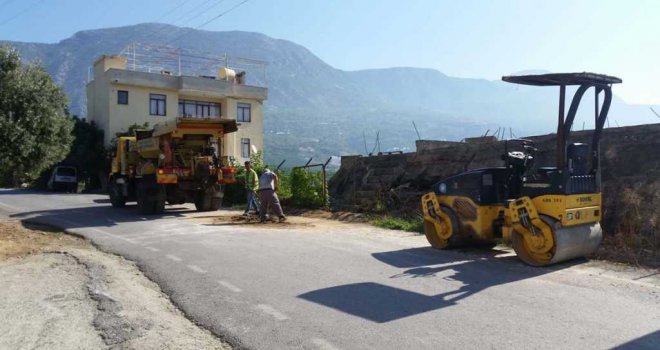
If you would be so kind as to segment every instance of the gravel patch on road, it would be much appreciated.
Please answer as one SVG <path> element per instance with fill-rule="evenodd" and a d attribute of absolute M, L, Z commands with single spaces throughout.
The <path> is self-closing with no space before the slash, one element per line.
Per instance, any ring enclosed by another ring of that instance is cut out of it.
<path fill-rule="evenodd" d="M 100 252 L 82 239 L 56 233 L 31 230 L 22 227 L 18 222 L 0 222 L 0 287 L 0 314 L 5 321 L 0 322 L 0 348 L 15 349 L 230 349 L 230 346 L 190 321 L 175 307 L 157 285 L 143 276 L 134 264 L 121 257 Z"/>

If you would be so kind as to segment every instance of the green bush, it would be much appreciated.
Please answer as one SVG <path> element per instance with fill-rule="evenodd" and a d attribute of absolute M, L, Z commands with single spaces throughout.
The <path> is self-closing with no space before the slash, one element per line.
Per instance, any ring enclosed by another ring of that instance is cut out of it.
<path fill-rule="evenodd" d="M 316 208 L 327 207 L 329 197 L 327 189 L 327 183 L 323 182 L 322 172 L 311 172 L 307 169 L 297 168 L 292 171 L 291 176 L 291 201 L 294 206 L 302 208 Z"/>
<path fill-rule="evenodd" d="M 380 217 L 370 220 L 370 224 L 379 227 L 388 229 L 408 231 L 411 232 L 423 233 L 424 226 L 423 217 L 406 218 L 386 216 L 384 217 Z"/>
<path fill-rule="evenodd" d="M 276 172 L 279 180 L 278 196 L 280 200 L 287 200 L 292 197 L 291 176 L 286 170 L 281 169 Z"/>
<path fill-rule="evenodd" d="M 107 177 L 109 170 L 109 163 L 106 151 L 103 142 L 103 131 L 93 122 L 89 123 L 74 116 L 73 118 L 75 123 L 73 132 L 74 140 L 70 152 L 65 160 L 69 164 L 74 165 L 77 169 L 78 181 L 82 183 L 85 190 L 97 189 L 101 187 L 100 175 Z"/>

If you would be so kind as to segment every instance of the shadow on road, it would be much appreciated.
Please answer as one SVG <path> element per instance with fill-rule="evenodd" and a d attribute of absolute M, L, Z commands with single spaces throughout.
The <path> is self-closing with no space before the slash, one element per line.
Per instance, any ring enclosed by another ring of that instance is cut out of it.
<path fill-rule="evenodd" d="M 470 254 L 454 251 L 440 251 L 427 247 L 375 253 L 371 255 L 377 260 L 403 270 L 389 278 L 395 279 L 406 278 L 435 278 L 441 289 L 446 289 L 447 285 L 454 285 L 459 281 L 461 286 L 452 290 L 433 295 L 427 295 L 399 288 L 372 282 L 357 283 L 337 286 L 308 292 L 297 297 L 378 323 L 388 322 L 422 313 L 440 309 L 456 304 L 460 300 L 467 298 L 490 287 L 519 281 L 563 269 L 580 262 L 565 263 L 544 268 L 535 268 L 524 265 L 514 256 L 497 257 L 504 252 L 494 250 L 479 254 Z"/>
<path fill-rule="evenodd" d="M 142 215 L 137 212 L 136 205 L 127 205 L 125 208 L 117 209 L 108 206 L 96 206 L 30 211 L 16 213 L 9 216 L 23 221 L 28 220 L 37 222 L 54 224 L 64 229 L 82 228 L 89 227 L 112 227 L 123 223 L 127 223 L 149 221 L 165 218 L 171 218 L 182 217 L 187 213 L 192 213 L 197 211 L 184 207 L 168 207 L 163 214 L 153 215 Z"/>
<path fill-rule="evenodd" d="M 30 194 L 39 195 L 45 195 L 49 196 L 54 195 L 63 195 L 74 196 L 78 193 L 69 193 L 62 191 L 53 191 L 39 190 L 30 188 L 20 189 L 8 189 L 4 188 L 0 190 L 0 196 L 11 195 L 32 195 Z"/>
<path fill-rule="evenodd" d="M 635 339 L 620 345 L 611 349 L 615 350 L 647 350 L 658 349 L 660 346 L 660 330 L 657 331 Z"/>

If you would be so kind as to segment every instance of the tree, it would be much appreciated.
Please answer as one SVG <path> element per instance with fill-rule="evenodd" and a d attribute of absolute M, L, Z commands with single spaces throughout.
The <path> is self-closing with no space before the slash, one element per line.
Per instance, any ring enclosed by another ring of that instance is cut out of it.
<path fill-rule="evenodd" d="M 78 180 L 85 182 L 85 189 L 92 189 L 101 187 L 100 176 L 107 176 L 109 169 L 106 151 L 103 141 L 104 134 L 102 130 L 98 128 L 94 122 L 89 123 L 84 119 L 80 119 L 74 116 L 73 119 L 75 123 L 73 130 L 74 140 L 69 153 L 66 159 L 67 164 L 75 166 L 78 171 Z"/>
<path fill-rule="evenodd" d="M 36 178 L 40 172 L 65 158 L 73 139 L 72 132 L 73 122 L 66 114 L 67 99 L 61 88 L 56 85 L 43 67 L 37 64 L 21 65 L 20 57 L 16 50 L 3 45 L 0 49 L 0 182 L 16 186 L 25 181 L 30 181 Z"/>

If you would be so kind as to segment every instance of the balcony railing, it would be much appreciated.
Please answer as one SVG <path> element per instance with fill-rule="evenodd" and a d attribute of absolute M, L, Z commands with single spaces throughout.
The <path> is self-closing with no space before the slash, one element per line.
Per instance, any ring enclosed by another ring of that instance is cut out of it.
<path fill-rule="evenodd" d="M 247 73 L 242 84 L 259 87 L 267 88 L 267 63 L 263 61 L 215 53 L 205 53 L 194 50 L 142 43 L 132 43 L 122 50 L 119 55 L 126 58 L 128 70 L 179 76 L 204 77 L 217 77 L 220 68 L 229 68 L 238 73 L 243 72 Z"/>
<path fill-rule="evenodd" d="M 179 113 L 178 116 L 180 118 L 190 118 L 209 119 L 221 119 L 224 118 L 220 115 L 213 116 L 211 115 L 190 114 L 187 114 Z"/>

